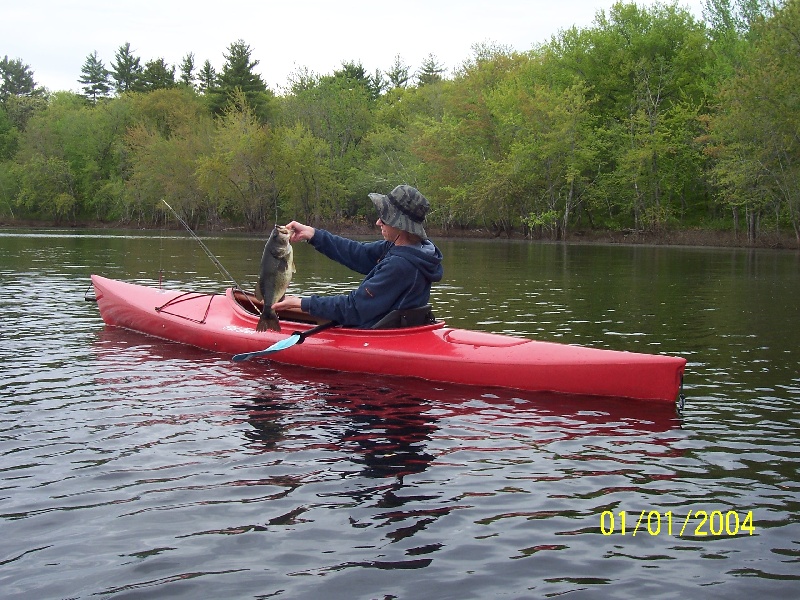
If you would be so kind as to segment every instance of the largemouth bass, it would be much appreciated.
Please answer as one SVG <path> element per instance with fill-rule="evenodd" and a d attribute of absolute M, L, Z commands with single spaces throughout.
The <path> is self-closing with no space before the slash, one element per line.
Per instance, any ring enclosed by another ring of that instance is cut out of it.
<path fill-rule="evenodd" d="M 258 282 L 255 292 L 257 299 L 264 302 L 264 307 L 256 328 L 257 331 L 262 332 L 268 329 L 281 331 L 278 315 L 270 306 L 284 297 L 295 269 L 292 248 L 290 242 L 290 231 L 284 226 L 275 225 L 266 244 L 263 251 Z"/>

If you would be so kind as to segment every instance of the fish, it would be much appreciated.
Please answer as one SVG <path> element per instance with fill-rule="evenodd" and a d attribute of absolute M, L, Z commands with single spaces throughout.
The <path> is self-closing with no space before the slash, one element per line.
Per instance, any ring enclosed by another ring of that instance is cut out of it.
<path fill-rule="evenodd" d="M 290 242 L 290 229 L 276 224 L 273 229 L 265 245 L 261 260 L 260 273 L 255 293 L 257 299 L 264 302 L 264 306 L 256 328 L 260 332 L 271 330 L 280 332 L 281 328 L 278 316 L 271 306 L 283 298 L 295 271 L 292 248 Z"/>

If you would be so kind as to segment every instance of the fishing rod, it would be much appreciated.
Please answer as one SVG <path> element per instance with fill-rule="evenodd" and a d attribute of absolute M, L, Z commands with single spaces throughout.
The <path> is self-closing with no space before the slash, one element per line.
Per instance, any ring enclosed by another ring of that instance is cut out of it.
<path fill-rule="evenodd" d="M 178 213 L 162 198 L 162 201 L 167 207 L 200 245 L 218 269 L 220 273 L 232 283 L 236 289 L 244 293 L 242 288 L 212 252 L 208 248 L 205 244 L 195 233 Z"/>

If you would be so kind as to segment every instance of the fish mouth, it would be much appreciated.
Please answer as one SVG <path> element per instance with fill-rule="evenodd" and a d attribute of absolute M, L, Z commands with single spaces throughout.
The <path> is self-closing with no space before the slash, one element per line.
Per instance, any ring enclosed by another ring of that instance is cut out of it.
<path fill-rule="evenodd" d="M 290 232 L 288 228 L 282 225 L 275 224 L 274 228 L 277 232 L 281 234 L 288 235 Z"/>

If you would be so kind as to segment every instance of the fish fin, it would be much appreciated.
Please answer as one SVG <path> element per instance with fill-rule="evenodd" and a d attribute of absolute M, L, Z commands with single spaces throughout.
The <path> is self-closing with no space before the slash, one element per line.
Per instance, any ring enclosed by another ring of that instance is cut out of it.
<path fill-rule="evenodd" d="M 261 279 L 260 277 L 257 285 L 255 289 L 255 293 L 256 299 L 260 301 L 264 301 L 264 299 L 263 295 L 261 291 Z"/>
<path fill-rule="evenodd" d="M 269 330 L 280 332 L 281 328 L 277 313 L 269 307 L 262 314 L 256 327 L 256 331 L 261 332 Z"/>

